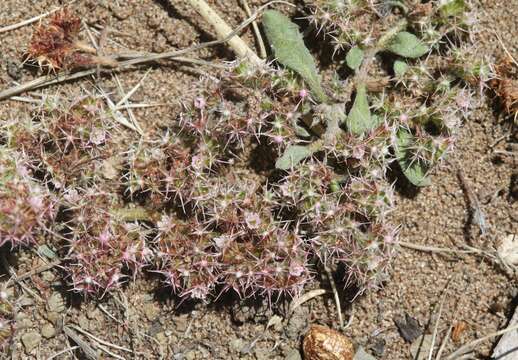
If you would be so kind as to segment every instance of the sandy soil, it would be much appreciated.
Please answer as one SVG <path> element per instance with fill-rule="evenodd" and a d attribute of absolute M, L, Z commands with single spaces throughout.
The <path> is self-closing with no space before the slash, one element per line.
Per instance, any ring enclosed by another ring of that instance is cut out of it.
<path fill-rule="evenodd" d="M 107 342 L 127 350 L 106 345 L 108 350 L 124 358 L 145 359 L 298 359 L 301 339 L 309 324 L 316 323 L 337 327 L 337 313 L 332 296 L 319 297 L 299 308 L 288 321 L 265 328 L 273 315 L 285 316 L 286 303 L 272 309 L 259 300 L 243 302 L 229 296 L 209 305 L 189 302 L 181 304 L 165 290 L 157 290 L 154 281 L 137 281 L 113 296 L 97 301 L 83 301 L 61 289 L 57 268 L 32 277 L 23 283 L 35 296 L 17 286 L 9 289 L 10 296 L 18 297 L 17 330 L 10 357 L 14 359 L 45 359 L 76 344 L 63 330 L 64 323 L 75 326 Z M 423 329 L 436 318 L 438 305 L 446 288 L 445 303 L 439 326 L 439 339 L 444 335 L 449 326 L 464 322 L 467 326 L 456 344 L 450 341 L 447 352 L 471 340 L 505 326 L 518 298 L 518 284 L 498 266 L 480 256 L 450 257 L 402 248 L 393 265 L 392 278 L 382 290 L 365 294 L 350 302 L 351 296 L 343 293 L 342 304 L 345 315 L 354 317 L 344 333 L 381 359 L 410 359 L 409 346 L 399 334 L 393 319 L 406 313 L 416 318 Z M 463 127 L 454 154 L 433 173 L 433 185 L 415 194 L 400 188 L 393 220 L 401 224 L 401 240 L 409 243 L 453 248 L 465 244 L 483 249 L 493 249 L 506 235 L 518 233 L 518 201 L 510 195 L 511 178 L 517 167 L 516 158 L 498 152 L 509 149 L 512 141 L 502 137 L 509 135 L 509 125 L 494 108 L 490 93 Z M 211 29 L 195 14 L 180 2 L 163 0 L 119 1 L 80 0 L 73 6 L 89 25 L 107 23 L 113 30 L 109 38 L 121 45 L 109 42 L 105 52 L 115 51 L 123 46 L 129 49 L 159 52 L 213 39 Z M 168 107 L 136 110 L 135 114 L 146 128 L 173 120 L 182 96 L 196 84 L 197 72 L 211 71 L 165 62 L 153 67 L 145 83 L 136 95 L 136 99 L 168 103 Z M 498 32 L 511 53 L 518 57 L 518 2 L 501 0 L 475 1 L 480 15 L 475 35 L 480 55 L 495 60 L 503 51 L 491 31 Z M 31 33 L 31 26 L 0 35 L 0 90 L 13 85 L 13 75 L 19 83 L 29 80 L 35 75 L 27 70 L 15 71 Z M 0 27 L 40 14 L 59 4 L 59 1 L 3 0 L 0 10 Z M 476 224 L 469 224 L 469 203 L 457 175 L 461 168 L 468 186 L 478 197 L 488 225 L 487 234 L 481 235 Z M 235 25 L 246 16 L 235 0 L 211 1 L 228 22 Z M 27 104 L 15 101 L 0 102 L 0 121 L 29 117 Z M 19 275 L 38 265 L 38 258 L 29 252 L 19 251 L 8 259 Z M 201 51 L 198 56 L 205 59 L 231 60 L 233 55 L 222 46 Z M 80 87 L 92 87 L 89 79 L 42 90 L 47 93 L 76 91 Z M 145 72 L 145 68 L 119 75 L 126 89 L 136 84 Z M 483 358 L 490 354 L 494 342 L 486 342 L 478 348 L 477 355 Z M 78 350 L 58 355 L 59 359 L 86 358 Z M 44 329 L 43 335 L 28 354 L 26 344 Z M 100 82 L 107 89 L 116 89 L 113 79 L 106 77 Z M 93 343 L 90 337 L 76 332 L 84 340 Z M 251 5 L 259 5 L 264 1 L 250 1 Z M 254 41 L 249 31 L 245 38 Z"/>

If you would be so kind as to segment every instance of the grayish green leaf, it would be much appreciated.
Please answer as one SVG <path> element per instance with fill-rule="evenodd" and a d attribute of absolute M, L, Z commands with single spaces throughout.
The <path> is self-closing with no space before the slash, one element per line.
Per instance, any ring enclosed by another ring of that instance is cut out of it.
<path fill-rule="evenodd" d="M 442 4 L 439 9 L 440 13 L 443 17 L 458 16 L 462 15 L 466 10 L 467 12 L 467 7 L 465 1 L 463 0 L 449 0 Z"/>
<path fill-rule="evenodd" d="M 276 169 L 287 170 L 291 168 L 299 163 L 304 159 L 312 155 L 314 151 L 310 146 L 295 145 L 291 145 L 286 149 L 284 153 L 281 157 L 277 159 L 275 165 Z"/>
<path fill-rule="evenodd" d="M 303 138 L 307 138 L 311 137 L 311 135 L 304 127 L 297 125 L 294 126 L 295 133 L 298 137 Z"/>
<path fill-rule="evenodd" d="M 397 77 L 400 77 L 404 75 L 408 69 L 408 64 L 405 62 L 400 60 L 396 60 L 394 63 L 393 67 L 394 73 Z"/>
<path fill-rule="evenodd" d="M 291 121 L 292 126 L 294 129 L 296 135 L 303 138 L 307 138 L 311 136 L 311 135 L 304 127 L 299 125 L 298 122 L 298 120 L 299 116 L 293 116 L 292 120 Z"/>
<path fill-rule="evenodd" d="M 413 185 L 421 187 L 431 185 L 431 180 L 427 177 L 428 167 L 413 158 L 412 153 L 413 135 L 406 130 L 400 129 L 397 134 L 397 143 L 395 147 L 395 155 L 405 176 Z"/>
<path fill-rule="evenodd" d="M 297 25 L 293 23 L 290 19 L 281 13 L 275 10 L 267 10 L 263 16 L 263 24 L 267 38 L 278 62 L 298 73 L 303 78 L 310 88 L 315 98 L 321 102 L 326 102 L 327 98 L 322 87 L 314 60 L 304 43 L 302 36 Z"/>
<path fill-rule="evenodd" d="M 346 62 L 349 67 L 354 70 L 358 69 L 362 62 L 364 57 L 364 53 L 363 52 L 359 47 L 355 46 L 349 50 L 346 56 Z"/>
<path fill-rule="evenodd" d="M 419 40 L 415 35 L 408 32 L 403 31 L 394 36 L 387 48 L 391 52 L 404 57 L 409 58 L 417 58 L 427 53 L 429 48 Z"/>
<path fill-rule="evenodd" d="M 356 96 L 352 107 L 347 117 L 346 121 L 346 125 L 349 132 L 356 135 L 360 135 L 371 129 L 375 128 L 378 122 L 376 118 L 372 117 L 370 111 L 365 84 L 359 84 L 357 87 Z"/>
<path fill-rule="evenodd" d="M 45 257 L 49 259 L 54 259 L 58 256 L 57 255 L 48 245 L 44 244 L 40 246 L 39 246 L 37 250 L 38 254 Z"/>

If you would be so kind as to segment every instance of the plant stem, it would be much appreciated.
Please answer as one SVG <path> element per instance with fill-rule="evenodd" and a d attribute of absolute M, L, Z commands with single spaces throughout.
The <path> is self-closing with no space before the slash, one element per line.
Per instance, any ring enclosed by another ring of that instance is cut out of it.
<path fill-rule="evenodd" d="M 266 48 L 260 32 L 259 25 L 258 27 L 257 21 L 255 21 L 251 23 L 256 36 L 257 42 L 257 44 L 259 48 L 259 55 L 261 59 L 265 59 L 267 56 Z M 253 15 L 249 6 L 247 0 L 241 0 L 241 1 L 246 12 L 248 17 L 252 17 Z"/>
<path fill-rule="evenodd" d="M 26 20 L 10 25 L 0 28 L 0 33 L 8 32 L 33 23 L 60 10 L 64 8 L 65 7 L 61 6 L 47 12 Z M 70 6 L 72 4 L 77 0 L 74 0 L 64 6 Z"/>
<path fill-rule="evenodd" d="M 116 217 L 122 219 L 120 220 L 128 222 L 135 221 L 152 221 L 156 217 L 157 213 L 150 211 L 143 207 L 134 207 L 130 208 L 115 208 L 110 211 L 111 214 Z"/>
<path fill-rule="evenodd" d="M 187 0 L 191 5 L 204 19 L 206 21 L 213 26 L 216 31 L 218 39 L 223 39 L 232 33 L 232 29 L 209 5 L 203 0 Z M 228 42 L 229 45 L 240 58 L 247 59 L 255 65 L 259 66 L 263 64 L 263 62 L 252 49 L 250 49 L 246 43 L 238 36 L 233 36 Z"/>

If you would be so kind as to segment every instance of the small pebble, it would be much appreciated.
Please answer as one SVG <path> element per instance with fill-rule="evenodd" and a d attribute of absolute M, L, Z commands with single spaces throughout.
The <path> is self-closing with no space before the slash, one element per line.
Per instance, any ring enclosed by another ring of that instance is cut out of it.
<path fill-rule="evenodd" d="M 143 311 L 147 319 L 151 321 L 155 319 L 157 316 L 159 312 L 159 311 L 157 307 L 154 303 L 145 303 L 143 307 Z"/>
<path fill-rule="evenodd" d="M 41 336 L 38 332 L 32 331 L 33 332 L 24 333 L 26 334 L 22 335 L 21 340 L 24 346 L 27 353 L 30 353 L 40 344 L 41 340 Z"/>
<path fill-rule="evenodd" d="M 191 350 L 187 351 L 184 355 L 185 360 L 195 360 L 196 358 L 196 351 L 194 350 Z"/>
<path fill-rule="evenodd" d="M 183 333 L 187 330 L 189 323 L 188 315 L 182 315 L 174 319 L 175 329 L 178 332 Z"/>
<path fill-rule="evenodd" d="M 65 309 L 65 304 L 63 298 L 60 293 L 54 292 L 50 297 L 47 302 L 47 309 L 51 312 L 58 312 L 56 313 L 63 312 Z"/>
<path fill-rule="evenodd" d="M 241 339 L 234 339 L 230 341 L 230 348 L 237 352 L 240 352 L 241 350 L 245 345 L 244 341 Z"/>
<path fill-rule="evenodd" d="M 354 353 L 354 347 L 349 338 L 339 332 L 327 327 L 319 325 L 312 325 L 305 337 L 303 342 L 304 360 L 352 360 Z"/>
<path fill-rule="evenodd" d="M 45 324 L 41 329 L 41 334 L 44 338 L 49 339 L 55 336 L 56 332 L 56 331 L 53 325 L 51 324 Z"/>
<path fill-rule="evenodd" d="M 268 360 L 270 357 L 270 353 L 268 349 L 260 348 L 256 348 L 254 352 L 254 354 L 257 360 Z"/>
<path fill-rule="evenodd" d="M 288 351 L 286 356 L 285 359 L 286 360 L 302 360 L 302 359 L 301 355 L 299 351 L 295 349 L 291 349 L 293 350 Z"/>
<path fill-rule="evenodd" d="M 60 316 L 59 313 L 55 312 L 48 312 L 45 314 L 45 318 L 50 322 L 54 324 L 56 324 L 59 319 Z"/>
<path fill-rule="evenodd" d="M 7 72 L 10 77 L 14 80 L 19 80 L 22 78 L 22 74 L 21 69 L 18 63 L 14 61 L 10 60 L 8 60 L 7 63 Z"/>

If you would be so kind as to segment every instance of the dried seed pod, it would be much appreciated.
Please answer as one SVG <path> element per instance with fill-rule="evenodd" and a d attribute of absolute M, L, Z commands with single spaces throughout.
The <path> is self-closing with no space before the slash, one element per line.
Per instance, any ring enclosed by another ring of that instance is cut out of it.
<path fill-rule="evenodd" d="M 518 79 L 516 79 L 517 74 L 512 59 L 508 58 L 503 58 L 495 67 L 495 71 L 498 77 L 490 81 L 490 85 L 498 96 L 506 112 L 510 115 L 518 114 Z"/>
<path fill-rule="evenodd" d="M 35 28 L 27 53 L 28 58 L 36 62 L 42 68 L 46 68 L 51 71 L 63 69 L 73 69 L 98 65 L 109 66 L 117 66 L 116 62 L 108 57 L 96 56 L 96 50 L 88 45 L 79 41 L 79 34 L 81 26 L 81 19 L 73 13 L 69 9 L 65 8 L 55 13 L 51 18 L 48 24 L 41 24 Z"/>
<path fill-rule="evenodd" d="M 458 343 L 461 339 L 462 334 L 464 333 L 467 328 L 467 324 L 465 322 L 461 321 L 459 322 L 458 322 L 454 325 L 453 330 L 451 334 L 451 337 L 454 342 Z"/>
<path fill-rule="evenodd" d="M 313 325 L 307 333 L 303 343 L 304 359 L 309 360 L 352 360 L 354 355 L 354 348 L 352 343 L 349 338 L 330 328 L 318 325 Z"/>

